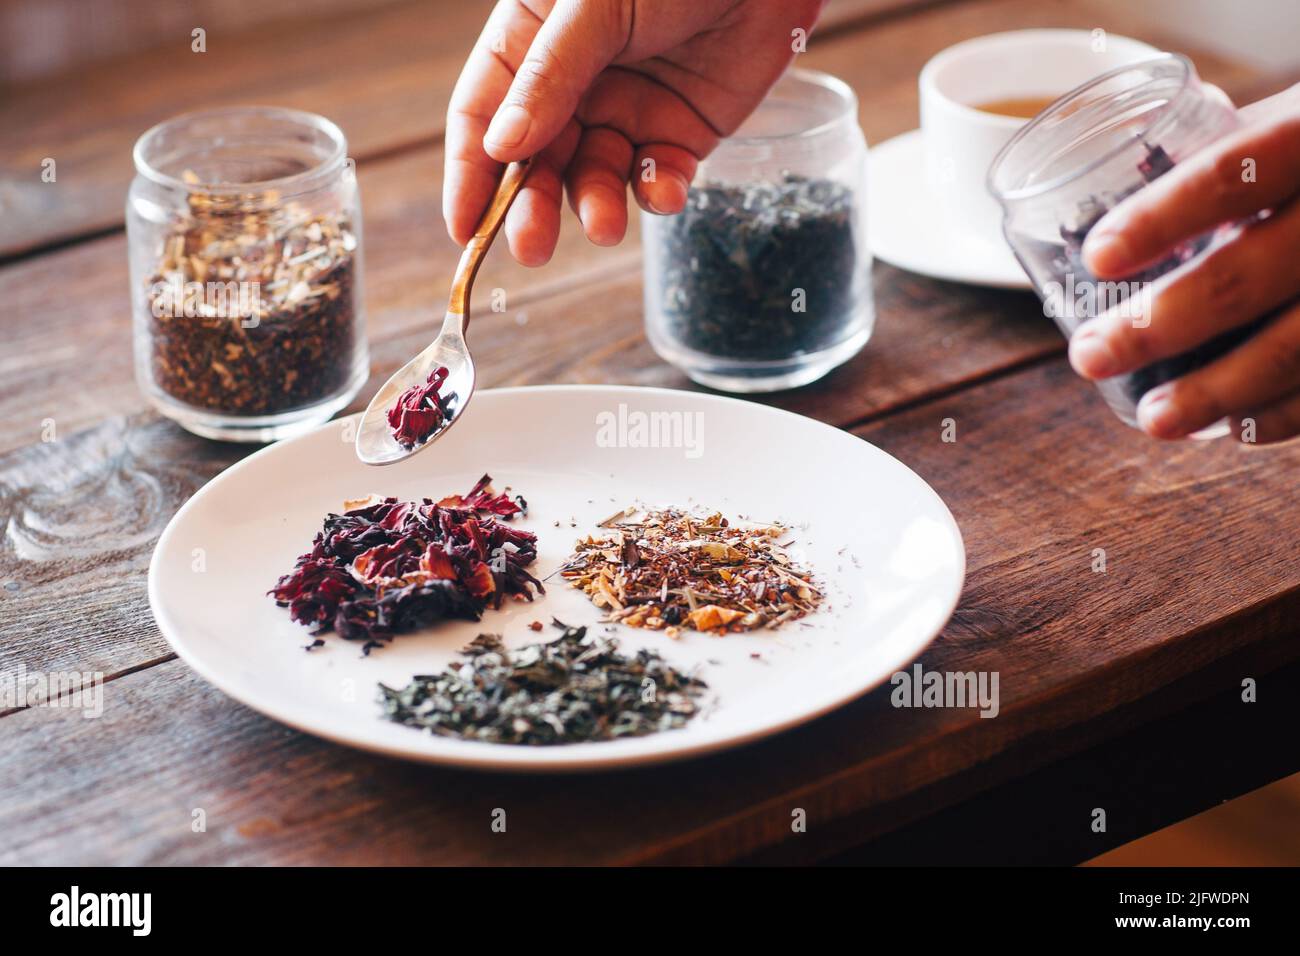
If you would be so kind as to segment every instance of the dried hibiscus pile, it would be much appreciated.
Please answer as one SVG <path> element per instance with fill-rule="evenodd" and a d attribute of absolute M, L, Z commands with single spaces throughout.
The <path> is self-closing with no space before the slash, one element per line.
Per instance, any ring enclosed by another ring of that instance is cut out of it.
<path fill-rule="evenodd" d="M 309 552 L 300 556 L 292 573 L 283 576 L 270 592 L 280 606 L 289 607 L 291 618 L 320 632 L 332 629 L 345 639 L 365 641 L 365 652 L 397 634 L 418 629 L 447 618 L 478 620 L 486 607 L 499 607 L 506 596 L 529 600 L 545 589 L 525 568 L 536 558 L 536 535 L 504 523 L 525 508 L 522 500 L 495 493 L 486 474 L 467 495 L 415 503 L 375 497 L 345 504 L 350 510 L 328 515 Z"/>
<path fill-rule="evenodd" d="M 447 403 L 451 396 L 440 396 L 440 390 L 449 373 L 448 369 L 440 366 L 431 373 L 425 383 L 413 386 L 404 391 L 396 403 L 387 413 L 387 421 L 397 442 L 408 448 L 424 442 L 441 426 L 447 416 Z"/>

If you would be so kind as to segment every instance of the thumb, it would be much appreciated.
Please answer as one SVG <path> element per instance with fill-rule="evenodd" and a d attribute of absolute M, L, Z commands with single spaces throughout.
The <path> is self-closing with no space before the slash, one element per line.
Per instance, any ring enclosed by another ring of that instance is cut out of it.
<path fill-rule="evenodd" d="M 561 0 L 552 10 L 534 38 L 484 136 L 484 150 L 498 162 L 508 162 L 533 155 L 549 144 L 567 124 L 593 80 L 613 59 L 624 46 L 628 26 L 621 15 L 622 4 L 584 4 L 577 0 Z"/>

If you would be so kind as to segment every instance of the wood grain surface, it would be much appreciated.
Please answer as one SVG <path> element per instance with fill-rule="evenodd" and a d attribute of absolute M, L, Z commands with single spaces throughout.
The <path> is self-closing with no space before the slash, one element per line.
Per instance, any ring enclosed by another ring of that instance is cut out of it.
<path fill-rule="evenodd" d="M 1277 635 L 1300 617 L 1300 563 L 1292 540 L 1274 533 L 1300 449 L 1244 449 L 1229 443 L 1187 444 L 1173 453 L 1130 432 L 1058 360 L 923 405 L 858 432 L 912 466 L 943 495 L 964 531 L 969 561 L 968 583 L 957 614 L 919 661 L 927 670 L 999 672 L 1001 712 L 985 720 L 972 710 L 902 710 L 890 707 L 887 687 L 803 728 L 736 752 L 665 768 L 551 779 L 488 775 L 408 765 L 344 749 L 289 730 L 229 700 L 173 661 L 122 675 L 105 685 L 104 717 L 89 721 L 70 709 L 35 708 L 6 717 L 0 771 L 16 782 L 16 798 L 0 802 L 0 828 L 15 836 L 0 859 L 31 861 L 56 850 L 80 862 L 479 863 L 504 862 L 720 862 L 779 847 L 796 859 L 814 858 L 829 848 L 790 830 L 791 810 L 806 809 L 812 834 L 852 818 L 857 839 L 881 823 L 864 814 L 1018 748 L 1016 761 L 977 778 L 984 787 L 1095 742 L 1112 712 L 1197 672 L 1207 675 L 1197 689 L 1223 691 L 1260 672 L 1213 671 L 1215 661 Z M 61 772 L 25 778 L 18 770 L 39 761 L 58 761 Z M 488 823 L 496 806 L 509 814 L 508 839 L 492 833 Z M 194 808 L 206 810 L 209 831 L 189 832 Z M 941 441 L 942 419 L 956 421 L 957 442 Z M 1107 549 L 1107 573 L 1093 571 L 1097 547 Z M 1273 654 L 1300 657 L 1294 642 Z"/>
<path fill-rule="evenodd" d="M 272 8 L 273 19 L 204 17 L 194 23 L 175 13 L 157 22 L 169 37 L 154 48 L 97 62 L 82 62 L 65 74 L 14 85 L 0 101 L 0 128 L 24 131 L 22 136 L 5 137 L 0 149 L 0 257 L 122 226 L 125 190 L 133 174 L 131 147 L 142 131 L 174 115 L 194 109 L 265 102 L 321 113 L 338 122 L 348 137 L 351 157 L 361 161 L 441 139 L 447 105 L 459 69 L 493 5 L 492 0 L 421 1 L 355 8 L 337 5 L 321 10 Z M 925 5 L 914 0 L 833 0 L 818 30 L 825 37 L 854 25 Z M 205 53 L 191 50 L 191 31 L 198 25 L 207 30 Z M 46 157 L 56 160 L 57 183 L 43 183 L 40 166 Z"/>
<path fill-rule="evenodd" d="M 0 303 L 11 348 L 0 358 L 0 452 L 37 441 L 44 420 L 54 416 L 65 433 L 92 424 L 107 415 L 130 415 L 145 407 L 134 382 L 125 236 L 115 233 L 0 267 Z M 441 222 L 442 146 L 423 142 L 358 164 L 366 230 L 366 267 L 369 333 L 377 358 L 374 371 L 381 381 L 422 345 L 415 344 L 441 315 L 459 251 L 447 236 Z M 861 121 L 870 140 L 877 141 L 913 128 L 917 118 L 915 74 L 933 53 L 957 39 L 1031 23 L 1038 25 L 1113 23 L 1100 3 L 1036 3 L 1001 0 L 930 8 L 857 32 L 835 32 L 813 45 L 799 62 L 843 76 L 859 92 Z M 639 292 L 629 294 L 625 281 L 639 275 L 639 230 L 635 207 L 627 241 L 612 251 L 587 244 L 571 215 L 566 216 L 556 256 L 545 269 L 521 268 L 500 250 L 490 255 L 479 281 L 481 289 L 503 288 L 511 320 L 542 321 L 532 303 L 577 289 L 560 310 L 579 340 L 587 330 L 607 331 L 607 308 L 623 311 L 613 324 L 640 349 L 643 378 L 624 378 L 624 356 L 606 353 L 602 368 L 586 362 L 582 380 L 672 384 L 685 381 L 657 362 L 639 337 Z M 891 306 L 912 310 L 911 287 L 878 290 L 882 336 L 899 320 L 909 325 L 891 330 L 925 350 L 904 375 L 923 375 L 939 358 L 979 344 L 991 373 L 1013 367 L 1027 357 L 1022 350 L 1001 354 L 987 327 L 962 321 L 970 301 L 942 295 L 938 325 L 890 312 Z M 1256 73 L 1207 54 L 1196 54 L 1202 74 L 1230 91 L 1260 84 Z M 873 386 L 859 408 L 880 408 L 879 382 L 870 381 L 869 353 L 835 379 Z M 834 380 L 815 387 L 814 394 L 830 393 L 822 408 L 833 408 L 842 398 Z M 1011 304 L 1017 296 L 974 292 L 977 303 Z M 532 378 L 511 377 L 509 384 L 543 381 L 556 370 L 554 361 Z M 78 197 L 60 192 L 60 208 L 85 209 Z M 560 356 L 562 369 L 589 357 L 580 350 Z M 476 352 L 488 335 L 477 316 L 473 332 Z M 1037 355 L 1053 333 L 1045 330 L 1028 345 Z M 82 387 L 70 397 L 62 383 L 74 376 Z M 483 367 L 486 385 L 499 384 L 490 363 Z M 127 180 L 96 187 L 124 194 Z M 409 332 L 399 348 L 388 341 Z M 354 146 L 357 135 L 342 118 Z M 964 330 L 971 334 L 964 342 L 953 337 Z M 816 405 L 794 405 L 812 414 Z"/>
<path fill-rule="evenodd" d="M 0 128 L 23 132 L 0 141 L 0 259 L 121 227 L 125 191 L 133 174 L 131 147 L 142 131 L 172 116 L 195 108 L 266 102 L 274 90 L 274 105 L 320 112 L 341 125 L 357 163 L 441 141 L 447 103 L 459 68 L 491 5 L 487 0 L 427 1 L 211 29 L 206 53 L 191 52 L 189 26 L 174 23 L 175 37 L 164 46 L 11 87 L 0 100 Z M 986 0 L 964 3 L 905 0 L 833 0 L 799 64 L 841 75 L 859 92 L 864 129 L 870 142 L 913 128 L 916 117 L 915 76 L 924 61 L 950 43 L 985 33 L 1029 26 L 1064 26 L 1117 31 L 1140 23 L 1120 0 Z M 1190 50 L 1205 77 L 1232 92 L 1259 74 L 1204 52 Z M 42 162 L 55 159 L 57 182 L 41 181 Z M 1143 23 L 1145 40 L 1160 42 Z"/>
<path fill-rule="evenodd" d="M 852 430 L 914 468 L 947 500 L 964 532 L 970 571 L 959 611 L 921 661 L 929 669 L 998 671 L 1003 710 L 995 721 L 952 710 L 896 710 L 879 691 L 805 727 L 735 752 L 659 769 L 549 780 L 415 767 L 341 748 L 287 729 L 222 696 L 173 658 L 151 619 L 143 580 L 156 535 L 193 491 L 251 449 L 193 438 L 150 410 L 134 385 L 122 209 L 131 142 L 148 124 L 186 108 L 257 99 L 322 111 L 343 123 L 360 164 L 373 387 L 430 339 L 458 253 L 441 226 L 441 121 L 448 92 L 485 7 L 402 3 L 294 22 L 292 35 L 247 21 L 211 36 L 202 66 L 185 45 L 122 56 L 6 93 L 0 123 L 25 133 L 0 147 L 0 253 L 14 257 L 0 268 L 0 524 L 0 670 L 83 670 L 106 674 L 104 717 L 91 721 L 64 707 L 0 711 L 1 862 L 337 863 L 696 862 L 820 859 L 911 822 L 1196 701 L 1296 660 L 1300 586 L 1294 482 L 1300 447 L 1242 448 L 1229 442 L 1159 445 L 1123 427 L 1062 361 L 1063 341 L 1031 295 L 964 288 L 875 265 L 878 326 L 866 351 L 819 384 L 763 400 Z M 612 251 L 589 247 L 567 215 L 558 252 L 545 269 L 522 269 L 499 250 L 489 257 L 475 288 L 506 291 L 506 311 L 476 313 L 471 337 L 482 387 L 559 381 L 694 386 L 653 354 L 642 335 L 640 259 L 635 221 L 628 242 Z M 974 0 L 936 4 L 851 0 L 834 4 L 801 63 L 840 74 L 858 91 L 862 125 L 873 143 L 916 125 L 915 72 L 936 51 L 967 36 L 1026 26 L 1099 27 L 1161 43 L 1120 0 Z M 1195 52 L 1203 76 L 1233 92 L 1260 95 L 1281 83 L 1244 65 Z M 45 154 L 58 156 L 59 182 L 46 188 L 29 171 Z M 806 809 L 811 829 L 797 838 L 788 826 L 792 808 Z M 508 838 L 490 833 L 493 808 L 508 810 Z M 206 812 L 207 832 L 191 831 L 193 810 Z M 941 440 L 944 419 L 953 420 L 957 441 Z M 168 83 L 141 79 L 144 68 L 171 76 Z M 1097 548 L 1106 551 L 1106 573 L 1092 570 Z"/>

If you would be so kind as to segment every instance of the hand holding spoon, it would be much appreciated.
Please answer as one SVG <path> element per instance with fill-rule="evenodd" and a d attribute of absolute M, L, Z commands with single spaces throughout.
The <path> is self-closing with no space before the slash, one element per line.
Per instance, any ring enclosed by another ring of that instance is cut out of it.
<path fill-rule="evenodd" d="M 475 276 L 510 207 L 527 177 L 531 159 L 508 163 L 492 200 L 462 254 L 453 279 L 449 303 L 440 334 L 429 346 L 394 374 L 375 394 L 362 417 L 355 441 L 356 454 L 363 463 L 374 465 L 384 465 L 402 461 L 429 446 L 449 429 L 463 413 L 472 395 L 475 383 L 475 369 L 465 338 L 470 315 L 470 293 Z M 409 447 L 400 444 L 394 437 L 387 420 L 388 412 L 410 387 L 426 383 L 431 373 L 441 366 L 449 371 L 440 393 L 446 398 L 443 421 L 433 433 L 422 441 Z"/>

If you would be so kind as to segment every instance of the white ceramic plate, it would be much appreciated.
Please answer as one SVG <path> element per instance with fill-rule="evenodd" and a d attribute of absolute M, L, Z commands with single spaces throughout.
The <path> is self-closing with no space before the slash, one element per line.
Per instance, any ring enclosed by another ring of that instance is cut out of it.
<path fill-rule="evenodd" d="M 422 455 L 382 470 L 358 463 L 350 441 L 356 418 L 329 423 L 312 433 L 270 446 L 221 473 L 182 507 L 161 536 L 150 567 L 149 596 L 156 621 L 175 650 L 196 672 L 237 700 L 291 726 L 341 743 L 414 760 L 507 770 L 596 769 L 680 758 L 750 741 L 813 718 L 869 690 L 914 659 L 942 628 L 959 598 L 966 563 L 960 533 L 948 509 L 924 481 L 892 457 L 841 430 L 767 406 L 683 391 L 618 387 L 555 386 L 477 392 L 463 422 Z M 400 686 L 416 673 L 437 673 L 480 631 L 499 632 L 511 647 L 558 635 L 549 620 L 595 625 L 600 614 L 581 593 L 552 578 L 543 599 L 486 612 L 481 622 L 450 622 L 396 639 L 363 658 L 359 644 L 327 634 L 324 646 L 307 653 L 308 633 L 265 593 L 308 547 L 325 514 L 370 492 L 412 499 L 467 491 L 485 471 L 530 503 L 527 517 L 514 519 L 540 537 L 536 576 L 547 577 L 569 553 L 576 539 L 627 503 L 708 507 L 757 520 L 782 520 L 795 528 L 794 554 L 813 568 L 827 587 L 830 608 L 775 631 L 720 637 L 688 632 L 674 642 L 660 633 L 617 626 L 624 650 L 652 646 L 683 671 L 697 667 L 710 686 L 709 707 L 683 729 L 632 739 L 548 747 L 502 745 L 437 737 L 380 719 L 375 683 Z M 637 414 L 666 413 L 658 422 L 692 423 L 677 447 L 635 447 Z M 527 627 L 534 619 L 549 624 L 540 635 Z"/>
<path fill-rule="evenodd" d="M 974 285 L 1015 289 L 1031 289 L 1030 281 L 1000 234 L 978 235 L 951 221 L 944 205 L 935 198 L 927 186 L 921 132 L 917 129 L 871 147 L 868 204 L 868 235 L 874 256 L 905 270 L 940 279 Z"/>

